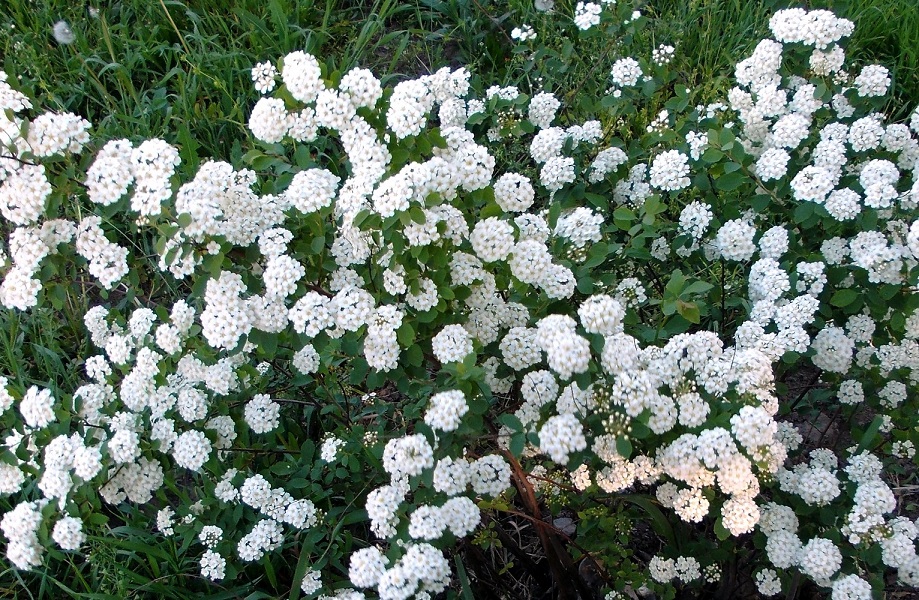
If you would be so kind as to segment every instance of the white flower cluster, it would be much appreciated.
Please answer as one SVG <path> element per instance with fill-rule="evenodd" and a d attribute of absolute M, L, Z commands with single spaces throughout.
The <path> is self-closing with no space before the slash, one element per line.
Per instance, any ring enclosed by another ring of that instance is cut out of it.
<path fill-rule="evenodd" d="M 844 60 L 835 42 L 852 32 L 850 23 L 823 11 L 778 11 L 770 24 L 774 35 L 737 66 L 738 85 L 727 98 L 739 117 L 739 141 L 753 157 L 757 184 L 786 185 L 805 215 L 818 203 L 848 236 L 824 242 L 822 257 L 800 257 L 797 228 L 783 222 L 761 232 L 762 216 L 740 209 L 712 235 L 713 207 L 694 199 L 680 213 L 678 232 L 690 241 L 674 253 L 682 257 L 704 246 L 706 259 L 752 261 L 747 289 L 751 316 L 738 327 L 732 348 L 710 331 L 673 335 L 664 346 L 645 346 L 625 331 L 627 311 L 647 302 L 647 293 L 631 264 L 602 282 L 582 278 L 552 255 L 562 245 L 575 258 L 605 238 L 606 208 L 569 207 L 538 213 L 525 212 L 544 203 L 528 177 L 512 171 L 492 182 L 496 161 L 465 127 L 467 115 L 485 110 L 483 101 L 468 100 L 469 72 L 447 70 L 399 83 L 386 101 L 379 81 L 367 70 L 353 69 L 334 90 L 326 87 L 319 60 L 301 51 L 284 56 L 280 77 L 292 99 L 260 98 L 248 122 L 254 137 L 268 144 L 307 143 L 321 134 L 339 139 L 343 160 L 291 173 L 285 191 L 258 197 L 256 173 L 209 160 L 184 186 L 174 180 L 179 151 L 162 141 L 107 143 L 85 178 L 90 199 L 101 206 L 116 203 L 134 186 L 130 208 L 153 225 L 169 225 L 159 267 L 203 291 L 199 341 L 192 304 L 177 302 L 167 323 L 162 312 L 139 308 L 124 320 L 99 307 L 85 316 L 90 338 L 105 353 L 86 361 L 88 382 L 73 393 L 75 413 L 91 432 L 55 435 L 44 447 L 35 485 L 44 500 L 19 504 L 0 521 L 13 565 L 39 565 L 42 502 L 60 503 L 51 538 L 64 550 L 78 549 L 85 540 L 81 522 L 63 511 L 80 485 L 97 485 L 105 502 L 147 502 L 165 481 L 164 465 L 175 464 L 194 478 L 218 470 L 232 452 L 238 422 L 263 435 L 280 427 L 280 404 L 253 388 L 290 363 L 306 380 L 343 353 L 363 352 L 365 370 L 393 371 L 403 364 L 421 365 L 427 345 L 445 372 L 479 375 L 497 396 L 518 388 L 523 401 L 515 413 L 528 434 L 538 434 L 538 449 L 560 465 L 589 448 L 603 466 L 582 465 L 570 476 L 579 490 L 593 484 L 611 494 L 636 484 L 655 486 L 658 500 L 685 522 L 700 522 L 717 503 L 723 528 L 736 537 L 761 526 L 769 559 L 778 569 L 796 568 L 841 597 L 865 597 L 865 581 L 840 572 L 843 554 L 829 538 L 799 539 L 797 517 L 786 507 L 757 504 L 761 475 L 813 506 L 827 507 L 847 490 L 833 452 L 817 450 L 808 461 L 784 470 L 785 457 L 802 440 L 791 425 L 778 423 L 772 364 L 787 352 L 809 353 L 816 368 L 848 379 L 838 386 L 841 404 L 865 402 L 866 390 L 850 371 L 873 370 L 888 380 L 869 387 L 868 399 L 892 410 L 904 404 L 918 373 L 919 316 L 905 320 L 906 341 L 885 343 L 888 332 L 902 328 L 889 316 L 855 314 L 841 328 L 828 318 L 812 342 L 808 330 L 838 269 L 873 282 L 902 286 L 919 250 L 919 225 L 893 219 L 916 203 L 899 178 L 914 167 L 919 146 L 906 126 L 886 126 L 879 115 L 861 113 L 842 96 L 831 107 L 844 122 L 825 122 L 832 113 L 814 85 L 782 76 L 783 43 L 812 45 L 811 66 L 816 73 L 837 74 Z M 372 532 L 384 541 L 406 531 L 411 540 L 382 551 L 372 546 L 352 554 L 350 583 L 389 599 L 437 594 L 446 588 L 451 570 L 444 553 L 425 542 L 472 533 L 481 517 L 471 494 L 500 496 L 510 485 L 511 467 L 498 453 L 475 459 L 444 456 L 443 441 L 483 399 L 452 388 L 432 395 L 423 419 L 435 433 L 387 436 L 382 463 L 390 481 L 368 494 L 365 505 Z M 110 288 L 127 273 L 127 251 L 107 240 L 99 217 L 39 223 L 52 190 L 43 166 L 28 169 L 1 163 L 0 213 L 17 226 L 8 241 L 13 266 L 0 288 L 3 304 L 25 309 L 37 302 L 41 261 L 71 239 L 103 285 Z M 871 458 L 853 457 L 845 472 L 857 490 L 842 533 L 852 544 L 880 544 L 883 561 L 907 581 L 919 578 L 915 525 L 887 517 L 897 505 Z M 709 136 L 686 134 L 689 153 L 664 149 L 632 166 L 621 141 L 596 153 L 585 176 L 592 185 L 618 173 L 612 200 L 637 209 L 657 190 L 677 192 L 691 185 L 689 160 L 700 160 Z M 240 559 L 253 562 L 283 544 L 285 523 L 297 530 L 317 523 L 317 509 L 254 473 L 237 490 L 231 469 L 216 484 L 215 497 L 257 510 L 260 520 L 235 546 Z M 543 92 L 529 102 L 526 118 L 539 129 L 528 149 L 550 198 L 578 178 L 580 161 L 562 152 L 604 138 L 600 122 L 553 128 L 560 101 Z M 16 149 L 54 153 L 80 151 L 87 127 L 75 117 L 36 118 Z M 16 407 L 23 422 L 33 430 L 57 427 L 53 392 L 31 387 Z M 697 559 L 654 557 L 648 570 L 657 582 L 692 581 L 703 576 Z M 200 563 L 202 577 L 223 579 L 228 560 L 216 551 L 224 531 L 205 525 L 199 539 L 207 549 Z M 887 70 L 867 66 L 853 83 L 860 96 L 882 96 L 891 84 Z M 200 272 L 205 253 L 219 257 L 257 243 L 259 259 Z M 627 456 L 618 454 L 638 424 L 669 443 Z M 644 82 L 641 62 L 625 57 L 614 64 L 611 79 L 621 88 Z M 16 493 L 34 470 L 18 464 L 0 467 L 0 493 Z M 252 69 L 253 84 L 263 94 L 273 91 L 279 73 L 268 61 Z M 575 21 L 584 30 L 600 22 L 601 4 L 578 2 Z M 318 454 L 327 464 L 336 461 L 346 441 L 328 434 Z M 166 535 L 194 520 L 163 509 L 159 529 Z M 309 242 L 311 257 L 303 257 L 302 221 L 331 227 Z M 755 578 L 764 594 L 780 590 L 777 574 L 766 569 Z M 0 84 L 0 101 L 16 112 L 29 103 Z M 843 229 L 867 210 L 878 211 L 877 227 Z M 495 103 L 515 101 L 518 89 L 493 87 L 485 95 Z M 321 590 L 319 571 L 309 570 L 300 583 L 306 594 Z M 400 144 L 433 148 L 429 157 L 403 159 Z M 419 487 L 427 487 L 450 498 L 416 505 Z M 288 348 L 274 349 L 274 334 L 297 332 Z M 651 243 L 652 256 L 670 258 L 667 239 Z M 670 61 L 674 48 L 661 46 L 652 57 L 657 65 Z M 17 404 L 2 380 L 0 409 Z M 598 415 L 606 432 L 596 436 L 586 420 Z M 232 393 L 249 401 L 228 404 L 219 398 Z M 426 132 L 432 119 L 440 120 L 439 135 Z"/>
<path fill-rule="evenodd" d="M 371 522 L 371 531 L 382 539 L 395 536 L 400 519 L 400 506 L 405 503 L 413 482 L 426 471 L 433 469 L 433 486 L 436 491 L 452 497 L 439 506 L 424 504 L 415 507 L 409 516 L 408 533 L 413 540 L 433 541 L 441 538 L 447 530 L 456 537 L 466 536 L 478 526 L 481 512 L 475 502 L 462 494 L 471 486 L 477 494 L 499 495 L 509 486 L 510 468 L 499 455 L 488 455 L 471 463 L 461 458 L 446 457 L 435 462 L 433 448 L 422 434 L 391 439 L 386 445 L 383 455 L 384 468 L 391 477 L 390 483 L 369 492 L 365 506 Z M 361 588 L 376 588 L 381 598 L 404 599 L 416 593 L 439 593 L 449 583 L 450 569 L 442 552 L 425 543 L 402 544 L 403 554 L 393 565 L 377 548 L 372 547 L 359 550 L 350 556 L 349 579 L 354 586 Z M 434 428 L 444 431 L 453 431 L 468 408 L 462 392 L 454 390 L 433 395 L 425 420 Z"/>
<path fill-rule="evenodd" d="M 672 60 L 675 54 L 675 47 L 667 44 L 661 44 L 652 50 L 652 60 L 656 65 L 661 66 L 669 64 Z"/>
<path fill-rule="evenodd" d="M 327 463 L 334 463 L 338 457 L 340 450 L 345 444 L 345 440 L 334 436 L 329 436 L 324 440 L 320 450 L 320 456 L 323 461 Z"/>
<path fill-rule="evenodd" d="M 89 273 L 97 278 L 102 286 L 106 289 L 110 289 L 124 277 L 129 272 L 128 259 L 128 249 L 111 242 L 107 239 L 101 226 L 101 217 L 91 216 L 83 219 L 77 227 L 75 248 L 78 253 L 89 262 Z"/>
<path fill-rule="evenodd" d="M 432 340 L 432 350 L 435 356 L 441 363 L 456 362 L 461 361 L 469 354 L 473 351 L 472 340 L 467 331 L 460 325 L 446 325 Z"/>
<path fill-rule="evenodd" d="M 552 460 L 561 465 L 567 465 L 571 453 L 581 451 L 588 446 L 580 423 L 573 414 L 561 414 L 549 418 L 539 431 L 540 451 L 548 455 Z"/>
<path fill-rule="evenodd" d="M 709 205 L 694 200 L 681 211 L 679 219 L 679 229 L 681 234 L 689 235 L 695 243 L 700 241 L 706 233 L 714 215 Z"/>
<path fill-rule="evenodd" d="M 561 214 L 557 221 L 554 233 L 557 236 L 565 239 L 576 248 L 585 248 L 589 242 L 599 242 L 602 238 L 601 226 L 605 223 L 602 215 L 586 207 L 579 207 Z"/>
<path fill-rule="evenodd" d="M 559 100 L 550 93 L 542 92 L 533 96 L 529 104 L 528 118 L 536 127 L 544 129 L 550 127 L 561 104 Z"/>
<path fill-rule="evenodd" d="M 70 242 L 74 236 L 75 227 L 71 222 L 55 219 L 48 220 L 39 226 L 38 222 L 45 212 L 46 204 L 53 191 L 44 166 L 36 163 L 38 158 L 79 153 L 88 141 L 90 124 L 85 120 L 70 113 L 41 113 L 31 123 L 15 115 L 32 106 L 27 98 L 9 86 L 6 73 L 0 71 L 0 106 L 3 110 L 0 120 L 0 134 L 4 147 L 11 155 L 0 159 L 0 215 L 18 227 L 11 231 L 8 242 L 13 265 L 6 273 L 0 286 L 0 301 L 5 307 L 26 310 L 36 305 L 43 284 L 37 276 L 44 257 L 57 252 L 59 245 Z M 6 267 L 7 259 L 4 253 L 2 262 Z"/>
<path fill-rule="evenodd" d="M 618 169 L 620 165 L 625 164 L 628 160 L 626 153 L 621 149 L 617 147 L 610 147 L 599 152 L 591 164 L 588 178 L 590 182 L 595 183 L 603 180 L 608 174 L 613 173 Z"/>
<path fill-rule="evenodd" d="M 29 569 L 40 565 L 43 549 L 38 539 L 38 530 L 42 521 L 41 510 L 46 503 L 38 501 L 28 503 L 24 502 L 20 503 L 10 511 L 4 514 L 0 523 L 0 528 L 8 541 L 6 556 L 9 561 L 19 569 Z"/>
<path fill-rule="evenodd" d="M 747 406 L 731 417 L 731 431 L 716 427 L 681 435 L 674 442 L 659 449 L 653 460 L 654 468 L 650 470 L 640 463 L 649 457 L 624 460 L 613 450 L 603 450 L 598 437 L 594 450 L 609 465 L 597 476 L 601 486 L 613 491 L 627 488 L 639 477 L 646 485 L 665 475 L 689 487 L 681 488 L 667 481 L 658 488 L 658 498 L 684 520 L 697 522 L 708 513 L 709 504 L 701 490 L 716 483 L 729 496 L 722 506 L 722 523 L 734 536 L 749 532 L 759 519 L 759 511 L 753 499 L 761 489 L 753 465 L 765 465 L 766 472 L 775 472 L 784 460 L 787 450 L 777 436 L 778 431 L 773 418 L 778 405 L 772 391 L 770 360 L 757 349 L 724 348 L 712 334 L 677 335 L 664 348 L 641 350 L 637 340 L 623 333 L 607 336 L 601 360 L 604 369 L 613 380 L 612 386 L 599 399 L 600 412 L 610 415 L 605 423 L 611 435 L 627 435 L 629 420 L 649 409 L 651 416 L 648 425 L 656 434 L 672 430 L 678 423 L 697 428 L 705 422 L 710 408 L 704 396 L 722 397 L 730 393 L 753 394 L 763 403 L 758 406 Z M 687 390 L 675 398 L 660 391 L 662 386 Z M 696 392 L 684 378 L 694 373 Z"/>
<path fill-rule="evenodd" d="M 840 532 L 860 552 L 864 552 L 869 544 L 880 544 L 884 564 L 901 570 L 901 578 L 908 581 L 919 564 L 914 543 L 919 533 L 912 522 L 901 517 L 887 521 L 884 515 L 892 513 L 896 508 L 896 500 L 892 491 L 880 478 L 883 468 L 881 461 L 869 453 L 864 452 L 850 458 L 844 472 L 856 487 L 853 505 Z M 834 597 L 855 598 L 872 598 L 870 585 L 856 575 L 840 575 L 832 580 L 842 566 L 842 554 L 839 546 L 826 538 L 814 538 L 804 544 L 797 534 L 799 526 L 798 518 L 790 507 L 769 503 L 762 506 L 762 517 L 758 526 L 767 536 L 766 552 L 771 564 L 780 569 L 797 567 L 822 587 L 832 587 Z M 780 471 L 779 479 L 783 488 L 802 495 L 806 500 L 821 489 L 830 491 L 821 502 L 825 503 L 839 494 L 839 482 L 836 478 L 836 458 L 829 450 L 815 450 L 812 454 L 811 464 L 796 467 L 794 472 Z"/>
<path fill-rule="evenodd" d="M 700 564 L 696 558 L 689 556 L 681 556 L 674 559 L 670 558 L 666 558 L 656 555 L 650 560 L 648 565 L 649 573 L 653 579 L 661 583 L 667 583 L 676 578 L 685 584 L 694 581 L 702 576 L 701 568 Z"/>
<path fill-rule="evenodd" d="M 859 95 L 865 97 L 873 97 L 884 96 L 888 91 L 891 81 L 888 70 L 884 67 L 879 65 L 866 65 L 855 79 L 854 84 L 857 89 Z"/>
<path fill-rule="evenodd" d="M 269 93 L 275 88 L 278 72 L 275 66 L 271 63 L 266 61 L 255 65 L 251 71 L 251 76 L 255 89 L 259 92 L 263 94 Z"/>
<path fill-rule="evenodd" d="M 626 58 L 618 59 L 613 65 L 611 73 L 612 80 L 617 86 L 624 87 L 634 86 L 641 80 L 643 73 L 640 64 L 633 58 L 628 57 Z"/>
<path fill-rule="evenodd" d="M 822 10 L 807 11 L 803 9 L 788 9 L 777 11 L 772 17 L 769 24 L 771 30 L 776 39 L 784 43 L 802 43 L 822 50 L 838 41 L 843 37 L 848 37 L 854 30 L 854 23 L 846 19 L 839 18 L 830 11 Z"/>
<path fill-rule="evenodd" d="M 254 433 L 259 434 L 267 433 L 277 428 L 280 422 L 280 405 L 265 394 L 258 394 L 246 403 L 244 414 L 245 420 Z"/>
<path fill-rule="evenodd" d="M 689 186 L 690 180 L 688 176 L 689 172 L 688 157 L 684 154 L 675 150 L 670 150 L 660 154 L 654 158 L 649 170 L 649 182 L 652 187 L 668 191 L 678 191 Z"/>
<path fill-rule="evenodd" d="M 75 154 L 81 152 L 85 144 L 89 142 L 89 135 L 90 123 L 84 119 L 72 113 L 54 113 L 46 112 L 36 117 L 28 126 L 26 141 L 31 153 L 37 157 L 47 157 L 58 154 Z"/>
<path fill-rule="evenodd" d="M 537 323 L 534 343 L 546 354 L 548 366 L 563 379 L 569 379 L 575 374 L 587 371 L 591 357 L 589 341 L 577 333 L 574 319 L 566 315 L 555 314 L 546 316 Z M 615 327 L 617 302 L 612 300 L 598 307 L 589 307 L 585 313 L 589 322 L 600 327 Z"/>
<path fill-rule="evenodd" d="M 538 36 L 532 26 L 525 24 L 514 28 L 511 33 L 512 38 L 521 42 L 529 41 L 534 39 Z"/>
<path fill-rule="evenodd" d="M 575 8 L 574 21 L 575 25 L 582 30 L 587 30 L 600 23 L 600 16 L 602 9 L 599 3 L 588 2 L 578 2 Z"/>
<path fill-rule="evenodd" d="M 430 406 L 424 417 L 424 421 L 434 429 L 447 432 L 456 430 L 459 426 L 463 417 L 469 408 L 463 393 L 457 390 L 438 393 L 431 397 Z"/>
<path fill-rule="evenodd" d="M 745 261 L 750 259 L 757 250 L 753 240 L 756 232 L 755 227 L 747 221 L 740 219 L 735 219 L 727 222 L 720 228 L 715 239 L 715 245 L 723 259 L 730 260 Z"/>

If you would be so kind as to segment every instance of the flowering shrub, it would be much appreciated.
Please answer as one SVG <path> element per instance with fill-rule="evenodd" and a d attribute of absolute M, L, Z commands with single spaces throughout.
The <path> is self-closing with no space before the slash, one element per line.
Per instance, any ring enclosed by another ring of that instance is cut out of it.
<path fill-rule="evenodd" d="M 133 505 L 159 532 L 199 558 L 200 576 L 217 582 L 266 575 L 274 588 L 323 597 L 396 599 L 439 595 L 453 582 L 450 549 L 481 526 L 483 510 L 508 510 L 515 497 L 537 527 L 554 578 L 561 588 L 571 585 L 570 558 L 542 519 L 538 502 L 561 489 L 627 501 L 654 521 L 659 536 L 691 540 L 658 553 L 628 579 L 605 574 L 610 592 L 643 585 L 671 598 L 678 587 L 716 584 L 726 550 L 756 547 L 756 585 L 765 596 L 789 590 L 804 576 L 839 598 L 871 598 L 889 568 L 906 585 L 919 585 L 918 528 L 899 509 L 884 468 L 914 456 L 916 419 L 910 398 L 917 371 L 919 221 L 915 220 L 919 122 L 886 124 L 878 108 L 891 82 L 887 70 L 875 64 L 847 73 L 842 42 L 854 25 L 825 11 L 775 13 L 771 33 L 738 68 L 725 103 L 694 107 L 666 67 L 677 50 L 670 46 L 613 61 L 600 119 L 565 123 L 555 93 L 494 85 L 477 98 L 467 69 L 445 69 L 386 88 L 365 68 L 329 74 L 315 57 L 300 51 L 252 68 L 253 87 L 264 96 L 251 108 L 248 127 L 261 146 L 243 157 L 249 168 L 211 159 L 183 179 L 179 150 L 162 140 L 92 142 L 90 123 L 73 114 L 41 113 L 2 76 L 4 157 L 0 163 L 0 211 L 9 224 L 0 304 L 19 312 L 67 305 L 69 286 L 81 282 L 92 305 L 82 318 L 92 349 L 80 357 L 85 379 L 75 390 L 5 378 L 1 384 L 5 438 L 0 480 L 12 508 L 0 520 L 8 560 L 20 570 L 41 567 L 45 550 L 76 552 Z M 572 23 L 586 35 L 619 35 L 641 27 L 644 17 L 612 2 L 579 2 Z M 615 117 L 663 95 L 665 106 L 642 131 L 618 138 Z M 831 439 L 791 420 L 834 415 L 851 425 Z M 793 405 L 787 379 L 802 374 L 815 378 Z M 525 45 L 540 33 L 522 23 L 512 37 Z M 153 263 L 143 260 L 144 242 L 156 249 Z"/>

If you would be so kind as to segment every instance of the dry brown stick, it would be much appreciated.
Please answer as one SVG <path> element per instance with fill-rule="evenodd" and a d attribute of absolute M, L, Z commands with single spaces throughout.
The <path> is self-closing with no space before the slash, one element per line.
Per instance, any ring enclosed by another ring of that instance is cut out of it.
<path fill-rule="evenodd" d="M 579 592 L 582 597 L 588 598 L 592 595 L 574 565 L 574 562 L 559 542 L 555 532 L 565 534 L 539 517 L 541 513 L 533 488 L 521 466 L 513 454 L 505 450 L 504 455 L 511 465 L 514 477 L 514 481 L 525 507 L 533 516 L 526 515 L 515 511 L 507 511 L 529 519 L 535 524 L 537 533 L 543 546 L 554 579 L 558 588 L 558 600 L 576 600 Z M 577 590 L 571 588 L 572 581 Z"/>
<path fill-rule="evenodd" d="M 544 568 L 537 564 L 527 553 L 522 550 L 514 539 L 510 536 L 497 519 L 492 518 L 492 521 L 495 525 L 495 530 L 500 540 L 509 551 L 520 560 L 533 577 L 539 580 L 546 580 L 546 574 Z"/>

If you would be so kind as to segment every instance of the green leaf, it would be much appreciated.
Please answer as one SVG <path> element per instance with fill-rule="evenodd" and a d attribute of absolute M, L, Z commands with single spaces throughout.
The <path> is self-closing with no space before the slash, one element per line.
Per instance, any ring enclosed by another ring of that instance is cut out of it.
<path fill-rule="evenodd" d="M 58 310 L 61 310 L 65 304 L 67 296 L 65 287 L 60 285 L 51 285 L 48 289 L 47 297 L 49 297 L 53 307 Z"/>
<path fill-rule="evenodd" d="M 468 402 L 470 411 L 472 414 L 483 415 L 488 411 L 489 405 L 488 401 L 484 397 L 479 395 L 474 397 Z"/>
<path fill-rule="evenodd" d="M 497 203 L 488 202 L 480 211 L 479 214 L 479 219 L 485 219 L 491 217 L 500 217 L 506 213 L 500 207 Z"/>
<path fill-rule="evenodd" d="M 624 500 L 633 504 L 645 511 L 651 519 L 651 525 L 655 532 L 667 541 L 672 548 L 678 548 L 677 540 L 672 527 L 664 514 L 653 500 L 647 497 L 636 494 L 623 495 Z"/>
<path fill-rule="evenodd" d="M 855 454 L 859 454 L 866 449 L 873 443 L 878 433 L 883 422 L 883 416 L 878 414 L 871 423 L 868 428 L 862 436 Z"/>
<path fill-rule="evenodd" d="M 169 561 L 170 557 L 164 549 L 135 539 L 125 539 L 106 537 L 105 544 L 116 546 L 135 553 L 141 556 L 152 556 L 164 561 Z"/>
<path fill-rule="evenodd" d="M 371 213 L 366 209 L 362 209 L 356 213 L 352 220 L 352 225 L 355 227 L 360 228 L 361 224 L 369 217 Z"/>
<path fill-rule="evenodd" d="M 412 220 L 413 221 L 418 224 L 424 224 L 426 221 L 426 217 L 424 211 L 420 207 L 416 206 L 412 206 L 409 211 L 409 214 Z"/>
<path fill-rule="evenodd" d="M 622 436 L 616 438 L 616 449 L 618 454 L 624 458 L 629 458 L 633 450 L 631 442 L 627 437 Z"/>
<path fill-rule="evenodd" d="M 604 195 L 586 192 L 583 197 L 593 206 L 605 212 L 608 211 L 609 201 Z"/>
<path fill-rule="evenodd" d="M 704 294 L 711 290 L 715 286 L 705 281 L 697 280 L 682 290 L 681 295 Z"/>
<path fill-rule="evenodd" d="M 517 457 L 521 457 L 525 447 L 526 441 L 526 437 L 524 433 L 517 433 L 512 436 L 509 445 L 509 449 L 512 454 Z"/>
<path fill-rule="evenodd" d="M 265 156 L 263 152 L 254 149 L 250 151 L 243 155 L 242 159 L 246 164 L 252 165 L 255 160 Z"/>
<path fill-rule="evenodd" d="M 313 254 L 321 254 L 325 246 L 325 237 L 315 237 L 310 244 L 310 248 Z"/>
<path fill-rule="evenodd" d="M 613 216 L 614 220 L 619 221 L 633 221 L 636 219 L 636 215 L 634 211 L 624 206 L 621 206 L 613 212 Z"/>
<path fill-rule="evenodd" d="M 661 307 L 663 314 L 668 316 L 672 315 L 676 313 L 678 308 L 676 301 L 672 300 L 666 300 L 662 302 Z"/>
<path fill-rule="evenodd" d="M 358 385 L 363 382 L 369 369 L 369 365 L 363 357 L 355 357 L 352 361 L 350 369 L 348 382 L 354 385 Z"/>
<path fill-rule="evenodd" d="M 725 528 L 722 521 L 722 517 L 719 517 L 716 521 L 714 525 L 714 529 L 715 533 L 719 540 L 724 541 L 728 539 L 731 535 L 729 531 Z"/>
<path fill-rule="evenodd" d="M 686 280 L 686 279 L 681 270 L 677 269 L 671 275 L 670 279 L 666 285 L 665 290 L 670 297 L 679 297 L 682 293 Z"/>
<path fill-rule="evenodd" d="M 756 212 L 760 213 L 765 211 L 768 207 L 771 201 L 770 197 L 766 195 L 757 195 L 750 199 L 750 205 Z"/>
<path fill-rule="evenodd" d="M 497 422 L 505 426 L 513 432 L 519 432 L 523 431 L 523 425 L 519 418 L 514 415 L 509 413 L 501 414 L 497 419 Z"/>
<path fill-rule="evenodd" d="M 724 153 L 720 150 L 714 147 L 710 147 L 701 155 L 701 159 L 705 162 L 710 163 L 715 163 L 724 158 Z"/>
<path fill-rule="evenodd" d="M 414 343 L 414 337 L 415 333 L 407 319 L 397 331 L 397 339 L 400 345 L 407 348 Z"/>
<path fill-rule="evenodd" d="M 740 187 L 746 180 L 745 175 L 739 171 L 727 173 L 718 178 L 715 183 L 715 187 L 719 190 L 726 191 L 733 191 Z"/>
<path fill-rule="evenodd" d="M 831 305 L 841 308 L 849 305 L 858 299 L 859 295 L 855 290 L 849 289 L 840 289 L 834 293 L 830 300 Z"/>
<path fill-rule="evenodd" d="M 677 310 L 680 315 L 688 321 L 694 324 L 700 324 L 700 310 L 697 304 L 681 300 L 677 300 Z"/>
<path fill-rule="evenodd" d="M 583 265 L 586 268 L 592 268 L 601 265 L 606 259 L 609 252 L 609 246 L 606 244 L 601 242 L 592 245 L 588 253 L 588 258 Z"/>
<path fill-rule="evenodd" d="M 461 559 L 461 555 L 458 552 L 454 557 L 457 570 L 457 576 L 460 582 L 463 598 L 465 600 L 474 600 L 474 596 L 471 588 L 469 579 Z"/>
<path fill-rule="evenodd" d="M 886 300 L 890 300 L 896 296 L 901 290 L 900 286 L 887 284 L 880 286 L 879 293 L 882 298 Z"/>
<path fill-rule="evenodd" d="M 801 224 L 813 215 L 814 209 L 814 203 L 806 202 L 798 206 L 794 211 L 793 217 L 796 224 Z"/>

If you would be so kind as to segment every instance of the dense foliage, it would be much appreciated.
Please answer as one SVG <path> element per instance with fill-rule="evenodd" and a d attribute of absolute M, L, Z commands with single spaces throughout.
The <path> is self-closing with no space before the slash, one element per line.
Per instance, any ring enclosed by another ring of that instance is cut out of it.
<path fill-rule="evenodd" d="M 624 1 L 576 2 L 569 14 L 548 0 L 536 0 L 531 22 L 508 27 L 516 68 L 533 76 L 528 90 L 459 66 L 385 84 L 365 67 L 338 71 L 309 52 L 295 51 L 253 65 L 247 73 L 261 98 L 244 110 L 253 150 L 226 140 L 227 156 L 197 156 L 191 129 L 178 139 L 94 137 L 91 123 L 72 112 L 48 110 L 22 92 L 13 72 L 1 77 L 0 205 L 6 237 L 0 298 L 12 325 L 37 314 L 53 325 L 17 334 L 0 387 L 4 440 L 0 468 L 6 560 L 18 571 L 47 571 L 79 554 L 128 553 L 143 566 L 123 567 L 121 593 L 400 599 L 465 596 L 490 572 L 473 549 L 504 546 L 558 597 L 701 594 L 738 597 L 747 576 L 761 595 L 794 595 L 810 584 L 838 599 L 877 598 L 889 584 L 919 586 L 918 529 L 896 491 L 897 476 L 914 476 L 919 370 L 919 219 L 919 111 L 901 124 L 883 116 L 892 74 L 880 64 L 849 68 L 842 44 L 856 26 L 824 10 L 781 9 L 768 20 L 771 35 L 735 66 L 724 98 L 697 106 L 678 66 L 693 62 L 672 45 L 643 46 L 650 19 Z M 533 530 L 539 555 L 517 548 L 500 521 L 508 514 Z M 629 518 L 648 523 L 652 540 L 641 546 L 630 540 Z M 610 61 L 599 70 L 569 68 L 593 55 Z M 61 21 L 53 34 L 66 47 L 75 34 Z M 541 31 L 566 31 L 576 42 L 543 38 Z M 181 589 L 156 583 L 190 572 Z"/>

